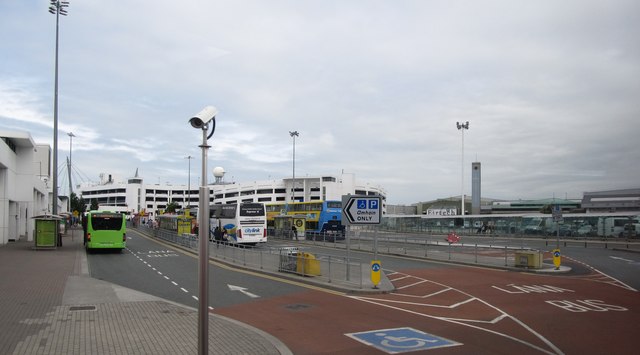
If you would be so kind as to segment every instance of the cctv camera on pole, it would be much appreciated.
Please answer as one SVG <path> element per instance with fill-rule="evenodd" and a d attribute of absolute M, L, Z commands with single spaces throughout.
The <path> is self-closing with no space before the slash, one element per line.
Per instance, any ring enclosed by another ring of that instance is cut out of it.
<path fill-rule="evenodd" d="M 216 108 L 212 106 L 207 106 L 193 117 L 189 121 L 193 128 L 202 129 L 202 144 L 199 146 L 202 150 L 202 174 L 201 185 L 199 189 L 199 210 L 198 214 L 199 226 L 198 230 L 199 262 L 199 268 L 198 277 L 199 281 L 198 304 L 198 354 L 208 354 L 208 305 L 209 301 L 208 294 L 208 263 L 209 255 L 208 251 L 209 243 L 209 189 L 207 185 L 207 149 L 211 147 L 207 143 L 208 138 L 212 136 L 215 130 L 215 117 L 218 112 Z M 212 127 L 211 133 L 207 136 L 208 129 L 210 123 Z"/>

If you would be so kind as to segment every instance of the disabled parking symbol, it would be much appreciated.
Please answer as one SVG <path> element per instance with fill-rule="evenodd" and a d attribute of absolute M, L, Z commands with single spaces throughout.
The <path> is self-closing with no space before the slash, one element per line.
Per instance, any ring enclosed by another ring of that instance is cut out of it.
<path fill-rule="evenodd" d="M 344 334 L 360 342 L 373 347 L 390 354 L 395 354 L 423 350 L 461 345 L 463 344 L 454 341 L 430 334 L 408 327 L 387 329 Z"/>

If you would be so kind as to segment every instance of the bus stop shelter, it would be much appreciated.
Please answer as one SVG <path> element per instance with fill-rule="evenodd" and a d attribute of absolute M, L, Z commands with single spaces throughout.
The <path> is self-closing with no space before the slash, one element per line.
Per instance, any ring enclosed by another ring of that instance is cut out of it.
<path fill-rule="evenodd" d="M 62 246 L 61 233 L 59 232 L 60 228 L 60 223 L 65 220 L 63 216 L 46 214 L 32 217 L 35 221 L 34 242 L 35 242 L 34 249 L 54 249 L 59 246 Z"/>
<path fill-rule="evenodd" d="M 274 217 L 274 224 L 276 232 L 276 236 L 283 237 L 287 237 L 290 239 L 298 239 L 298 237 L 305 238 L 305 225 L 306 215 L 279 215 Z"/>

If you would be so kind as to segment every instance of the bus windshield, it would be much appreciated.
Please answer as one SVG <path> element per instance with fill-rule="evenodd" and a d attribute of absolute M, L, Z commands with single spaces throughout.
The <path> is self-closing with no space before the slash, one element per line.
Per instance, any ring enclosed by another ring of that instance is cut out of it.
<path fill-rule="evenodd" d="M 94 230 L 120 230 L 122 227 L 122 214 L 96 214 L 92 216 L 92 226 Z"/>

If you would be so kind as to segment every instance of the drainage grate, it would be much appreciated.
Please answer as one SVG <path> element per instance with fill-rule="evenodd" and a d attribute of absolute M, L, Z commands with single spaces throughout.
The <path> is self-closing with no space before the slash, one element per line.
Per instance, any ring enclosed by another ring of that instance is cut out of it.
<path fill-rule="evenodd" d="M 94 311 L 96 310 L 96 306 L 71 306 L 70 308 L 69 306 L 69 311 Z"/>

